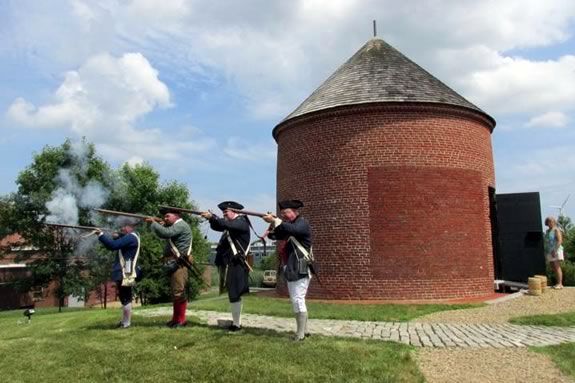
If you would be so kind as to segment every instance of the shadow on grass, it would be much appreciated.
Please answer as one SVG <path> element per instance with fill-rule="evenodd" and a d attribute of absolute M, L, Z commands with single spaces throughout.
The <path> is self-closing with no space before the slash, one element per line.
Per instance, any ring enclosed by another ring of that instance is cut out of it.
<path fill-rule="evenodd" d="M 177 331 L 185 332 L 192 329 L 197 328 L 208 329 L 216 339 L 227 337 L 247 335 L 268 337 L 275 338 L 291 338 L 293 332 L 280 331 L 269 329 L 265 329 L 254 327 L 243 327 L 239 332 L 230 332 L 228 329 L 208 324 L 196 317 L 189 317 L 187 326 L 175 329 L 171 329 L 166 326 L 168 317 L 164 319 L 151 319 L 137 320 L 132 323 L 129 329 L 121 329 L 117 327 L 118 321 L 110 320 L 103 320 L 81 327 L 81 329 L 91 331 L 107 331 L 111 330 L 124 331 L 136 330 L 140 328 Z"/>
<path fill-rule="evenodd" d="M 138 319 L 132 322 L 130 328 L 167 328 L 166 324 L 168 321 L 167 317 L 164 319 L 146 319 L 142 320 L 140 316 Z M 105 330 L 118 329 L 117 327 L 119 320 L 102 320 L 83 327 L 82 328 L 86 330 Z M 187 320 L 188 324 L 189 325 L 183 328 L 200 327 L 208 327 L 207 324 L 202 322 L 199 318 L 193 317 L 189 317 Z M 178 330 L 182 328 L 180 328 L 173 330 Z"/>

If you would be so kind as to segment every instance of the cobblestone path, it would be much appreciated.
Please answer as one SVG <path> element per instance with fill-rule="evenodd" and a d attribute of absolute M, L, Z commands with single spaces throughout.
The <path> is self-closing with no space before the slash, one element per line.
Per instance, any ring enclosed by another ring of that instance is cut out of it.
<path fill-rule="evenodd" d="M 310 319 L 308 323 L 308 329 L 310 333 L 319 335 L 349 337 L 398 342 L 420 347 L 502 348 L 509 347 L 544 346 L 568 342 L 575 342 L 575 328 L 539 326 L 526 326 L 507 324 L 455 324 L 400 322 L 380 322 Z M 242 314 L 242 326 L 248 328 L 257 328 L 273 330 L 283 332 L 293 332 L 295 328 L 295 319 L 274 317 L 250 314 Z M 195 316 L 213 326 L 217 326 L 218 319 L 224 319 L 231 320 L 231 314 L 221 312 L 194 310 L 188 310 L 186 314 Z M 137 311 L 135 315 L 150 316 L 169 316 L 172 308 L 161 308 Z"/>

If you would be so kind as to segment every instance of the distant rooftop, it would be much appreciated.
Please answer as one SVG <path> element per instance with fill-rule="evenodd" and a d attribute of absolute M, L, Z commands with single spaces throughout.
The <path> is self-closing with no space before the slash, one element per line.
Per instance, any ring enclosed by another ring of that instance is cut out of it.
<path fill-rule="evenodd" d="M 445 104 L 463 107 L 484 114 L 495 126 L 495 121 L 481 109 L 468 101 L 446 85 L 384 41 L 378 38 L 374 38 L 369 41 L 345 63 L 339 68 L 318 88 L 290 114 L 281 122 L 310 113 L 341 106 L 371 103 L 390 102 L 396 103 L 407 102 Z"/>

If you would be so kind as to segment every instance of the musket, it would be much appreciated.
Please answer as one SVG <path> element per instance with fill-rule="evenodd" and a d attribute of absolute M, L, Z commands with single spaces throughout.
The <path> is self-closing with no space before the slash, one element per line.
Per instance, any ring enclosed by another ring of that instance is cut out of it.
<path fill-rule="evenodd" d="M 260 217 L 260 218 L 266 215 L 271 215 L 274 217 L 276 216 L 269 212 L 267 213 L 256 212 L 244 210 L 229 208 L 229 210 L 233 211 L 239 214 L 244 214 L 244 215 Z"/>
<path fill-rule="evenodd" d="M 63 228 L 67 228 L 83 230 L 88 230 L 95 231 L 93 230 L 108 231 L 115 231 L 114 229 L 108 228 L 104 228 L 91 226 L 71 225 L 66 224 L 50 223 L 44 223 L 44 225 Z"/>
<path fill-rule="evenodd" d="M 202 213 L 201 211 L 197 211 L 189 209 L 182 208 L 169 206 L 164 205 L 160 205 L 159 208 L 162 209 L 167 209 L 183 213 L 186 213 L 194 215 L 201 215 Z"/>
<path fill-rule="evenodd" d="M 160 218 L 152 216 L 145 215 L 132 213 L 116 211 L 112 210 L 102 209 L 93 209 L 93 210 L 102 214 L 112 215 L 119 216 L 123 216 L 141 219 L 146 219 L 151 218 L 156 220 L 160 220 Z"/>
<path fill-rule="evenodd" d="M 187 256 L 181 256 L 177 258 L 177 262 L 184 266 L 197 276 L 199 280 L 200 279 L 202 278 L 202 274 L 200 270 L 198 268 L 195 262 L 190 262 Z"/>

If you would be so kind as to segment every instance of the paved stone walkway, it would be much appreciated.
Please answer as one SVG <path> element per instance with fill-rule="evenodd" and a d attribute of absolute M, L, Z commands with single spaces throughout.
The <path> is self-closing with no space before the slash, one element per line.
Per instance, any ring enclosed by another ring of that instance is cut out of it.
<path fill-rule="evenodd" d="M 349 337 L 398 342 L 420 347 L 433 347 L 440 348 L 451 347 L 498 348 L 554 345 L 566 342 L 575 342 L 575 327 L 524 326 L 508 324 L 447 324 L 404 322 L 378 322 L 335 320 L 311 319 L 307 322 L 309 333 L 319 335 Z M 274 317 L 250 314 L 242 314 L 242 323 L 243 327 L 267 329 L 283 332 L 293 332 L 295 328 L 295 319 Z M 186 314 L 195 316 L 213 326 L 217 326 L 218 319 L 224 319 L 231 320 L 231 315 L 227 313 L 196 310 L 188 310 Z M 135 315 L 152 316 L 169 316 L 172 308 L 161 308 L 137 311 Z"/>

